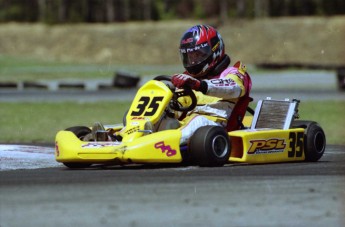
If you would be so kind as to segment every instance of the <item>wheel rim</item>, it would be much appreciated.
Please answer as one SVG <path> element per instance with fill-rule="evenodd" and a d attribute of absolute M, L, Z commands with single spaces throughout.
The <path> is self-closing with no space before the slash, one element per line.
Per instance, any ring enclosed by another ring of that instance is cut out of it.
<path fill-rule="evenodd" d="M 219 158 L 222 158 L 227 154 L 228 150 L 228 143 L 227 139 L 220 135 L 217 135 L 212 141 L 212 150 L 215 156 Z"/>
<path fill-rule="evenodd" d="M 325 147 L 325 143 L 323 134 L 320 132 L 319 132 L 315 135 L 314 140 L 314 145 L 317 153 L 322 153 Z"/>

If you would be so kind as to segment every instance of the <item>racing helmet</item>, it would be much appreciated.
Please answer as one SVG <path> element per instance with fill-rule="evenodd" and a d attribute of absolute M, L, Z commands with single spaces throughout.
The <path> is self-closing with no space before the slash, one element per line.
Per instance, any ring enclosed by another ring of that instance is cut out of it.
<path fill-rule="evenodd" d="M 214 27 L 207 25 L 196 25 L 187 30 L 183 35 L 180 42 L 180 54 L 184 67 L 188 73 L 195 77 L 199 77 L 203 76 L 217 66 L 217 65 L 222 59 L 225 53 L 224 43 L 220 35 Z"/>

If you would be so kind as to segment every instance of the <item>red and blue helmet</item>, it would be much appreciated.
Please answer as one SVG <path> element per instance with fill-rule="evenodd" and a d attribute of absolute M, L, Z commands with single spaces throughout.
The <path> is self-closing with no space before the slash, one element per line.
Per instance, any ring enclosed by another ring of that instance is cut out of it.
<path fill-rule="evenodd" d="M 212 70 L 222 59 L 225 53 L 224 43 L 220 35 L 215 28 L 208 25 L 196 25 L 187 30 L 183 35 L 180 42 L 180 54 L 184 67 L 188 73 L 195 77 L 203 76 Z"/>

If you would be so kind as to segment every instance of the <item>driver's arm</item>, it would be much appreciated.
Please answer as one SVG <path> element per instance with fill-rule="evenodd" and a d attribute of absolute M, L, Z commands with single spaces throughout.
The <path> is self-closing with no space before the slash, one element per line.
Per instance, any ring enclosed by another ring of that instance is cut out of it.
<path fill-rule="evenodd" d="M 203 93 L 207 95 L 225 99 L 231 99 L 238 98 L 244 95 L 246 91 L 244 86 L 243 81 L 240 77 L 234 74 L 228 74 L 228 75 L 222 78 L 212 79 L 207 79 L 202 82 L 203 83 L 207 84 L 207 89 L 205 89 Z"/>

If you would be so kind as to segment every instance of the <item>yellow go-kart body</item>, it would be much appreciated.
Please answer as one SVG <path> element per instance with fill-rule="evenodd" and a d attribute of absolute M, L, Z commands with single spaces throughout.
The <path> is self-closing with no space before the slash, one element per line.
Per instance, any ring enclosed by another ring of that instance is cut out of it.
<path fill-rule="evenodd" d="M 152 80 L 142 86 L 138 91 L 126 116 L 126 127 L 122 124 L 106 126 L 106 129 L 121 135 L 122 141 L 83 141 L 76 133 L 69 130 L 59 131 L 56 136 L 56 150 L 55 155 L 56 161 L 63 163 L 67 166 L 73 168 L 85 167 L 94 164 L 114 164 L 149 163 L 183 163 L 186 155 L 190 149 L 189 145 L 180 145 L 181 132 L 179 127 L 157 131 L 156 126 L 163 118 L 174 95 L 174 91 L 162 81 Z M 284 120 L 278 128 L 275 124 L 273 127 L 261 122 L 261 117 L 267 119 L 264 115 L 265 101 L 259 101 L 254 116 L 246 116 L 243 120 L 244 129 L 227 132 L 230 144 L 226 148 L 231 153 L 227 158 L 227 162 L 259 163 L 268 163 L 298 161 L 317 161 L 322 155 L 325 148 L 325 137 L 323 131 L 315 122 L 294 120 L 296 113 L 297 106 L 296 102 L 285 101 L 276 102 L 276 104 L 282 104 L 287 111 L 285 115 L 280 112 L 277 115 Z M 266 100 L 272 102 L 269 106 L 275 105 L 273 100 Z M 271 119 L 276 123 L 277 119 Z M 268 111 L 272 114 L 272 110 Z"/>

